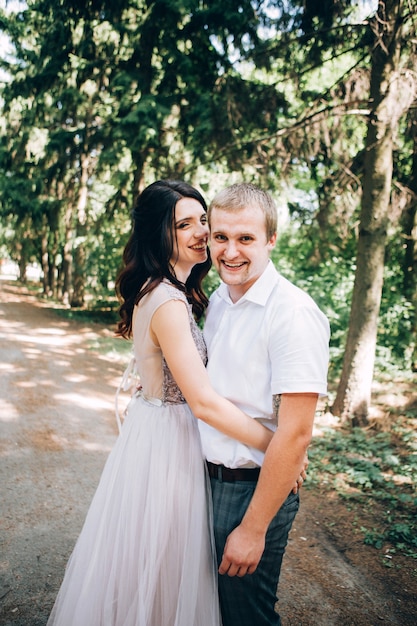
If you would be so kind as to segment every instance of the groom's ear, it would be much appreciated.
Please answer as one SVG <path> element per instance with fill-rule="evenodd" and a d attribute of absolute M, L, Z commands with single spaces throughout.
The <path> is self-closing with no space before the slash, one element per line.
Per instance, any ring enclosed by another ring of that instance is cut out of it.
<path fill-rule="evenodd" d="M 275 247 L 277 239 L 277 233 L 275 232 L 270 238 L 267 242 L 267 245 L 270 252 Z"/>

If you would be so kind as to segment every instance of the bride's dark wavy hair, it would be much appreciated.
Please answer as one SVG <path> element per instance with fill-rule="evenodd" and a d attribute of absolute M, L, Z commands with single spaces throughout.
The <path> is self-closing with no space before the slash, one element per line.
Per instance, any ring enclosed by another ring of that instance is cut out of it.
<path fill-rule="evenodd" d="M 123 267 L 116 278 L 116 292 L 121 303 L 119 309 L 120 320 L 117 326 L 116 334 L 125 338 L 130 338 L 132 334 L 132 319 L 134 306 L 146 295 L 166 278 L 185 294 L 197 320 L 201 318 L 209 301 L 202 288 L 202 282 L 211 267 L 210 255 L 205 262 L 194 266 L 185 284 L 178 280 L 170 264 L 173 253 L 176 236 L 174 227 L 175 219 L 175 208 L 178 201 L 183 198 L 192 198 L 198 201 L 207 213 L 207 205 L 202 195 L 194 188 L 185 182 L 173 180 L 159 180 L 148 186 L 139 196 L 132 213 L 133 221 L 131 234 L 123 253 Z"/>

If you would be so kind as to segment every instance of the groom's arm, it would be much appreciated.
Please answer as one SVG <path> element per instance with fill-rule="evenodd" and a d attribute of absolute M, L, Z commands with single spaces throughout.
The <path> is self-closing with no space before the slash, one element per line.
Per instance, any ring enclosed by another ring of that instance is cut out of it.
<path fill-rule="evenodd" d="M 318 394 L 312 393 L 298 393 L 294 394 L 282 394 L 279 414 L 278 427 L 266 452 L 256 489 L 240 525 L 228 536 L 219 569 L 220 574 L 243 576 L 255 571 L 264 550 L 266 532 L 271 521 L 290 493 L 300 473 L 311 438 Z"/>

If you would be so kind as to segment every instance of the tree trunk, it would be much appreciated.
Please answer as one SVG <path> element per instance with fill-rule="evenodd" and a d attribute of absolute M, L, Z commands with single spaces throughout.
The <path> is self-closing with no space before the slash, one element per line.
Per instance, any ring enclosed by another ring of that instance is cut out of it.
<path fill-rule="evenodd" d="M 85 290 L 85 266 L 86 256 L 84 238 L 80 233 L 80 228 L 78 228 L 79 237 L 78 235 L 79 242 L 73 253 L 73 292 L 70 304 L 72 308 L 84 306 Z"/>
<path fill-rule="evenodd" d="M 58 295 L 58 287 L 57 282 L 58 270 L 57 266 L 58 246 L 58 233 L 56 227 L 50 234 L 52 240 L 50 245 L 49 258 L 49 287 L 51 295 L 56 298 Z"/>
<path fill-rule="evenodd" d="M 20 254 L 20 255 L 18 259 L 19 277 L 19 281 L 23 283 L 27 283 L 27 260 L 24 254 Z"/>
<path fill-rule="evenodd" d="M 146 157 L 143 153 L 136 153 L 132 155 L 135 166 L 133 182 L 133 190 L 132 188 L 133 195 L 133 199 L 132 206 L 134 207 L 137 199 L 144 187 L 144 172 Z"/>
<path fill-rule="evenodd" d="M 412 114 L 411 129 L 413 141 L 413 150 L 412 171 L 408 186 L 409 194 L 409 200 L 405 209 L 402 220 L 402 224 L 405 241 L 404 262 L 403 269 L 404 283 L 403 281 L 404 293 L 411 300 L 416 289 L 417 275 L 416 277 L 417 265 L 417 248 L 416 244 L 417 234 L 416 230 L 417 228 L 417 129 L 417 112 L 413 110 Z"/>
<path fill-rule="evenodd" d="M 412 172 L 409 184 L 410 198 L 403 217 L 403 230 L 405 241 L 405 248 L 403 274 L 404 274 L 404 295 L 413 303 L 412 334 L 410 344 L 412 352 L 411 357 L 411 368 L 413 372 L 417 372 L 417 244 L 416 246 L 417 238 L 417 114 L 413 111 L 412 127 L 413 139 L 413 153 Z"/>
<path fill-rule="evenodd" d="M 64 232 L 65 232 L 64 239 L 62 266 L 62 270 L 60 280 L 62 283 L 62 300 L 64 304 L 69 304 L 72 288 L 72 269 L 73 263 L 72 250 L 73 228 L 73 215 L 72 198 L 70 197 L 65 211 L 64 224 L 65 225 Z"/>
<path fill-rule="evenodd" d="M 43 295 L 50 295 L 50 290 L 49 286 L 50 282 L 49 266 L 48 243 L 48 227 L 47 223 L 44 223 L 42 228 L 41 245 L 41 265 L 43 273 L 42 283 L 43 285 Z"/>
<path fill-rule="evenodd" d="M 399 118 L 411 105 L 409 85 L 403 83 L 406 78 L 400 71 L 401 35 L 401 17 L 405 0 L 387 0 L 379 3 L 377 15 L 372 25 L 375 35 L 375 44 L 372 58 L 370 96 L 371 110 L 366 137 L 363 186 L 356 269 L 348 333 L 341 377 L 332 411 L 345 423 L 351 420 L 353 425 L 364 425 L 368 421 L 375 354 L 378 318 L 383 284 L 384 260 L 389 213 L 395 134 Z"/>
<path fill-rule="evenodd" d="M 77 219 L 76 234 L 75 249 L 73 253 L 73 291 L 70 303 L 71 307 L 81 307 L 84 305 L 85 291 L 85 264 L 86 258 L 85 243 L 87 228 L 87 211 L 88 189 L 89 163 L 89 158 L 87 154 L 84 154 L 81 159 L 81 172 L 77 206 Z"/>

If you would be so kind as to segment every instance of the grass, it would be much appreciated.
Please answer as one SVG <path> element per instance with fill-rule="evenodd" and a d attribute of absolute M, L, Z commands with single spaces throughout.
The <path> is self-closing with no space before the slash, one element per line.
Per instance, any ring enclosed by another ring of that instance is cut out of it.
<path fill-rule="evenodd" d="M 389 425 L 384 421 L 384 430 L 380 430 L 376 424 L 369 428 L 329 428 L 320 436 L 315 437 L 309 451 L 309 483 L 336 492 L 345 503 L 358 511 L 358 517 L 372 521 L 372 526 L 358 525 L 365 543 L 379 549 L 389 550 L 392 554 L 400 552 L 405 556 L 417 559 L 417 494 L 415 488 L 417 477 L 417 439 L 416 435 L 417 413 L 417 403 L 413 403 L 406 411 L 395 411 L 390 413 Z"/>

